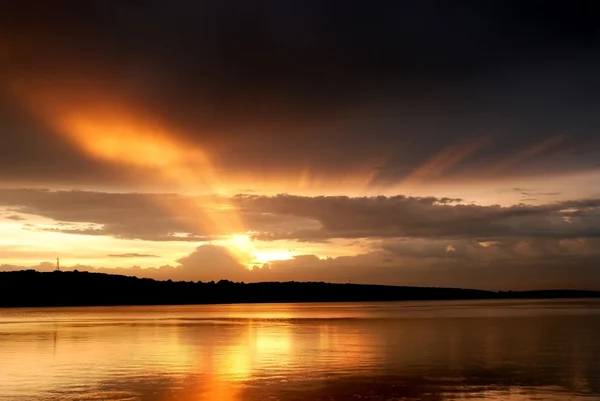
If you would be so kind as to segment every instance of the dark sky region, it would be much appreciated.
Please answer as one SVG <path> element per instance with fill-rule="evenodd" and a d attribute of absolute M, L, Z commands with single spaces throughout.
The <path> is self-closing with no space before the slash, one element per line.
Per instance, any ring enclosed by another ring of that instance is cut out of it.
<path fill-rule="evenodd" d="M 474 287 L 489 289 L 600 288 L 600 3 L 593 1 L 294 1 L 64 1 L 7 1 L 0 3 L 0 271 L 25 268 L 52 269 L 59 255 L 65 269 L 117 272 L 164 279 L 249 281 L 296 280 Z"/>

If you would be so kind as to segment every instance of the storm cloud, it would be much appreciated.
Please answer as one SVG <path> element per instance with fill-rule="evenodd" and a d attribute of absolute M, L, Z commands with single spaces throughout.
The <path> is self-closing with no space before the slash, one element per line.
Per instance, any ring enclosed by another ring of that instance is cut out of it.
<path fill-rule="evenodd" d="M 598 6 L 595 2 L 577 1 L 565 4 L 536 1 L 477 2 L 423 1 L 365 3 L 314 1 L 293 4 L 264 0 L 260 1 L 89 2 L 65 1 L 56 4 L 32 1 L 3 4 L 0 9 L 0 70 L 5 80 L 1 97 L 0 173 L 5 179 L 72 183 L 78 185 L 91 182 L 114 183 L 121 181 L 113 167 L 88 160 L 38 116 L 39 109 L 14 96 L 24 91 L 35 98 L 37 93 L 51 91 L 49 102 L 91 113 L 100 104 L 113 104 L 122 109 L 165 122 L 177 135 L 210 150 L 218 171 L 267 174 L 277 168 L 289 175 L 306 168 L 316 177 L 338 177 L 360 168 L 368 171 L 366 185 L 375 188 L 406 180 L 491 179 L 501 174 L 544 174 L 591 169 L 599 160 L 597 131 L 600 81 L 596 72 L 600 68 Z"/>
<path fill-rule="evenodd" d="M 504 237 L 550 237 L 554 238 L 595 237 L 600 236 L 600 199 L 560 202 L 537 206 L 521 204 L 507 207 L 497 205 L 483 206 L 468 204 L 456 204 L 454 199 L 427 197 L 420 198 L 400 196 L 390 197 L 305 197 L 281 195 L 276 197 L 253 196 L 240 196 L 236 198 L 243 209 L 312 219 L 321 223 L 322 227 L 318 229 L 276 233 L 266 233 L 257 235 L 262 239 L 303 239 L 385 237 L 438 238 L 479 238 L 483 240 Z"/>

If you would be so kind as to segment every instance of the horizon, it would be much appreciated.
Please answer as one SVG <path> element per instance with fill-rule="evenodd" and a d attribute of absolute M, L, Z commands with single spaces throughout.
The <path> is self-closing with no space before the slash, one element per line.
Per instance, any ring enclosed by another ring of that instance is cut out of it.
<path fill-rule="evenodd" d="M 166 305 L 243 304 L 298 304 L 309 303 L 323 307 L 323 303 L 367 303 L 411 301 L 482 301 L 521 300 L 519 306 L 525 300 L 537 300 L 543 302 L 554 300 L 579 299 L 584 303 L 600 297 L 600 291 L 565 289 L 515 291 L 511 290 L 497 291 L 469 288 L 397 286 L 357 283 L 348 283 L 281 281 L 257 282 L 235 282 L 227 280 L 204 282 L 160 280 L 113 274 L 82 271 L 63 271 L 41 272 L 33 270 L 0 272 L 0 308 L 12 308 L 109 306 Z"/>
<path fill-rule="evenodd" d="M 535 2 L 467 2 L 455 9 L 443 1 L 410 1 L 388 6 L 314 2 L 290 4 L 266 0 L 248 3 L 225 0 L 196 2 L 67 2 L 56 5 L 27 1 L 0 6 L 0 271 L 53 270 L 58 256 L 63 269 L 108 273 L 175 281 L 308 281 L 497 290 L 600 289 L 600 91 L 600 29 L 587 2 L 545 5 Z"/>
<path fill-rule="evenodd" d="M 560 288 L 538 289 L 525 289 L 521 290 L 505 289 L 491 290 L 491 289 L 467 287 L 448 287 L 426 286 L 412 286 L 389 284 L 379 284 L 360 282 L 346 282 L 304 281 L 297 281 L 293 280 L 283 281 L 255 281 L 247 282 L 224 279 L 207 281 L 178 280 L 147 277 L 114 272 L 112 269 L 106 271 L 84 270 L 78 270 L 76 265 L 72 270 L 46 270 L 46 271 L 31 269 L 0 271 L 0 275 L 3 273 L 37 273 L 42 274 L 55 273 L 59 274 L 64 273 L 86 273 L 138 279 L 144 279 L 161 282 L 203 284 L 217 284 L 221 283 L 238 284 L 286 284 L 290 283 L 301 284 L 349 285 L 359 286 L 380 287 L 415 288 L 416 289 L 446 289 L 455 290 L 478 291 L 490 293 L 500 293 L 555 292 L 569 292 L 596 293 L 600 295 L 600 290 L 592 290 L 581 288 Z"/>

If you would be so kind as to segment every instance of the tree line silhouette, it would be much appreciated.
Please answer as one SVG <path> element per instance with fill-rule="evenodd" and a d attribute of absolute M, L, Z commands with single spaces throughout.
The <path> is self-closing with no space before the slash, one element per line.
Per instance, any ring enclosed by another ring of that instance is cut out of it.
<path fill-rule="evenodd" d="M 559 290 L 509 292 L 498 292 L 468 289 L 350 284 L 338 284 L 319 282 L 278 282 L 240 283 L 223 280 L 216 282 L 176 282 L 101 273 L 79 272 L 39 272 L 31 270 L 9 272 L 0 272 L 0 307 L 134 305 L 241 303 L 316 302 L 398 301 L 403 300 L 458 300 L 483 299 L 600 297 L 600 292 L 593 291 Z"/>

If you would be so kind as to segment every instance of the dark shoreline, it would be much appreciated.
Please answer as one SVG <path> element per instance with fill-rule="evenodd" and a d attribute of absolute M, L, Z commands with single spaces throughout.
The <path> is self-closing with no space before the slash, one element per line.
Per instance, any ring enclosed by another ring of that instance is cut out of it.
<path fill-rule="evenodd" d="M 340 284 L 317 282 L 282 282 L 238 283 L 222 280 L 218 282 L 174 282 L 100 273 L 78 272 L 41 272 L 27 270 L 11 272 L 0 272 L 0 307 L 123 306 L 268 303 L 350 302 L 393 301 L 478 300 L 600 298 L 600 291 L 568 290 L 502 291 L 497 292 L 481 290 L 453 288 L 394 286 L 357 284 Z"/>

